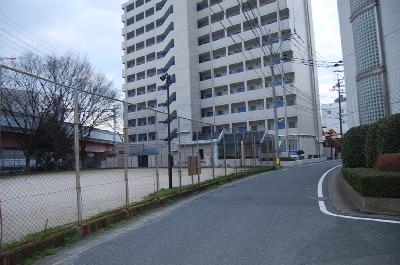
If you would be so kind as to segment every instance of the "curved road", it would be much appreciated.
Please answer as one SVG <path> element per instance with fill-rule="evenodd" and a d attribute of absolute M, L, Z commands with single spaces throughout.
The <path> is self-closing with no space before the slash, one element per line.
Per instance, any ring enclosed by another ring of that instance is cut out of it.
<path fill-rule="evenodd" d="M 247 264 L 295 265 L 299 264 L 348 265 L 356 264 L 367 265 L 400 264 L 400 224 L 395 224 L 346 219 L 325 215 L 319 210 L 317 191 L 318 182 L 324 172 L 339 164 L 335 161 L 310 165 L 293 167 L 286 170 L 267 173 L 242 180 L 182 202 L 136 222 L 92 240 L 86 240 L 74 247 L 41 261 L 40 264 L 118 264 L 163 265 L 216 264 L 242 265 Z"/>

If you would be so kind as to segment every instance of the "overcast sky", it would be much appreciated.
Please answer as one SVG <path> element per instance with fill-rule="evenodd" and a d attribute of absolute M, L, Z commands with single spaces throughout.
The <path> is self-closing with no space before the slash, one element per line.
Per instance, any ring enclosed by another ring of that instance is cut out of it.
<path fill-rule="evenodd" d="M 61 53 L 71 50 L 87 57 L 97 70 L 101 72 L 114 81 L 115 87 L 120 89 L 123 81 L 121 77 L 122 67 L 121 58 L 122 54 L 121 45 L 121 24 L 121 4 L 126 0 L 66 0 L 62 1 L 46 0 L 0 0 L 0 57 L 17 56 L 27 49 L 44 53 L 56 52 Z M 316 46 L 316 50 L 321 57 L 328 61 L 336 61 L 341 59 L 340 35 L 337 14 L 336 0 L 312 0 Z M 319 68 L 319 74 L 321 103 L 329 103 L 335 98 L 336 94 L 328 91 L 334 83 L 332 70 L 323 69 Z"/>

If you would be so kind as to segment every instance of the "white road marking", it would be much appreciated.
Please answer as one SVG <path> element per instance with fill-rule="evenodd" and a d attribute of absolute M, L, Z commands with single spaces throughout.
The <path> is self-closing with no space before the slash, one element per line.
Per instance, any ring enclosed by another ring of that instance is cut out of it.
<path fill-rule="evenodd" d="M 298 166 L 302 166 L 301 167 L 314 165 L 324 163 L 335 161 L 336 160 L 324 160 L 326 161 L 314 162 L 306 164 L 300 165 Z"/>
<path fill-rule="evenodd" d="M 336 166 L 332 168 L 324 173 L 319 181 L 318 186 L 318 198 L 323 198 L 323 192 L 322 190 L 323 182 L 326 176 L 332 171 L 337 168 L 342 166 L 343 165 L 340 165 Z"/>
<path fill-rule="evenodd" d="M 400 224 L 400 221 L 391 220 L 385 219 L 380 219 L 361 217 L 349 216 L 337 214 L 332 213 L 327 210 L 325 203 L 322 199 L 323 197 L 322 185 L 325 178 L 330 172 L 337 168 L 343 166 L 341 165 L 332 168 L 324 173 L 320 179 L 318 184 L 318 188 L 319 208 L 321 212 L 327 215 L 347 219 L 359 220 L 370 221 L 385 223 Z"/>

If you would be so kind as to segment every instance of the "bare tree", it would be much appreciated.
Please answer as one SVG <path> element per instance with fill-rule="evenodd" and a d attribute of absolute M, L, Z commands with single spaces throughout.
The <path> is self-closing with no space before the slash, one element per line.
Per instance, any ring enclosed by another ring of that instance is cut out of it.
<path fill-rule="evenodd" d="M 31 77 L 18 74 L 13 72 L 2 71 L 1 104 L 1 112 L 9 127 L 15 130 L 18 135 L 16 140 L 24 154 L 26 162 L 26 169 L 29 170 L 30 162 L 34 154 L 35 144 L 37 137 L 37 129 L 39 122 L 49 114 L 50 108 L 48 104 L 42 104 L 45 102 L 42 87 L 39 81 Z M 36 75 L 42 75 L 44 70 L 40 57 L 30 53 L 24 56 L 23 60 L 19 60 L 16 66 L 23 70 Z"/>
<path fill-rule="evenodd" d="M 115 106 L 116 102 L 114 99 L 117 97 L 117 92 L 112 88 L 113 84 L 102 74 L 93 74 L 86 84 L 84 91 L 87 93 L 80 93 L 79 98 L 79 109 L 80 149 L 82 163 L 85 168 L 86 164 L 86 147 L 92 135 L 93 130 L 99 127 L 106 126 L 109 122 L 114 120 L 117 110 Z"/>
<path fill-rule="evenodd" d="M 51 134 L 52 143 L 42 150 L 51 150 L 61 158 L 65 157 L 65 151 L 72 150 L 72 145 L 65 147 L 73 138 L 73 128 L 72 124 L 73 114 L 73 90 L 69 87 L 76 87 L 82 91 L 79 96 L 79 112 L 81 153 L 84 160 L 85 158 L 87 144 L 95 128 L 113 119 L 114 115 L 111 110 L 114 103 L 113 99 L 118 95 L 112 87 L 112 83 L 103 75 L 95 73 L 88 60 L 72 53 L 67 53 L 62 56 L 39 56 L 29 52 L 19 58 L 14 66 L 19 69 L 51 80 L 56 83 L 49 82 L 22 74 L 9 71 L 3 71 L 1 81 L 1 110 L 9 127 L 13 128 L 20 134 L 17 138 L 18 143 L 25 155 L 27 171 L 36 150 L 41 148 L 38 144 L 43 137 L 44 126 L 48 126 Z"/>

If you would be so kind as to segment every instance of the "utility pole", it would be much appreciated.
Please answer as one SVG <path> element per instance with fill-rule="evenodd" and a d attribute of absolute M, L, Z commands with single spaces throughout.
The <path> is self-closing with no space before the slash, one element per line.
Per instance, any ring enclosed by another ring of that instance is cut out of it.
<path fill-rule="evenodd" d="M 269 31 L 269 45 L 270 57 L 270 61 L 269 65 L 271 73 L 271 83 L 273 98 L 273 106 L 274 124 L 275 138 L 274 136 L 275 144 L 275 163 L 279 157 L 279 147 L 278 140 L 279 142 L 278 128 L 277 107 L 277 101 L 275 83 L 276 82 L 275 77 L 275 73 L 273 63 L 273 49 L 271 37 L 271 33 Z"/>
<path fill-rule="evenodd" d="M 168 134 L 167 138 L 168 142 L 168 169 L 169 185 L 169 189 L 172 189 L 172 163 L 171 144 L 171 134 L 170 121 L 171 123 L 170 116 L 170 90 L 169 90 L 171 83 L 171 77 L 167 72 L 160 77 L 161 81 L 165 81 L 165 87 L 167 91 L 167 128 Z"/>
<path fill-rule="evenodd" d="M 332 91 L 338 91 L 338 95 L 339 111 L 339 116 L 340 134 L 342 138 L 343 136 L 343 131 L 342 107 L 342 96 L 344 91 L 341 89 L 345 86 L 342 85 L 342 82 L 344 79 L 339 78 L 339 74 L 337 74 L 337 85 L 336 83 L 334 87 L 333 85 Z M 341 71 L 337 71 L 335 72 L 339 72 Z"/>

